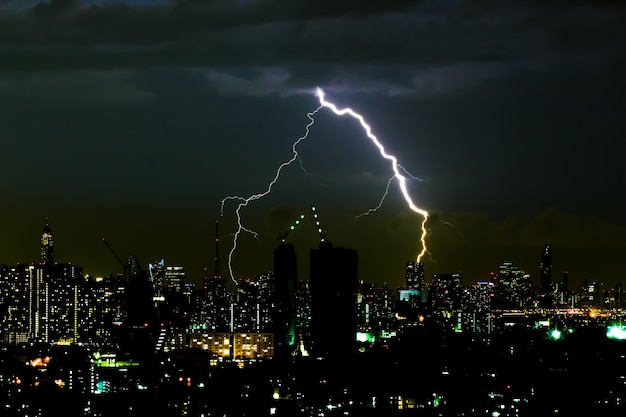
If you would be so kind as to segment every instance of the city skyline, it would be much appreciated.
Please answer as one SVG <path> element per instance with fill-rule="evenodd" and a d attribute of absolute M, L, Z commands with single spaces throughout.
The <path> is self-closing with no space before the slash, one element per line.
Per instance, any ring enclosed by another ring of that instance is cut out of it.
<path fill-rule="evenodd" d="M 226 279 L 230 289 L 234 291 L 235 285 L 223 267 L 225 250 L 221 250 L 214 239 L 213 245 L 214 251 L 210 266 L 204 267 L 201 275 L 194 271 L 190 271 L 188 267 L 182 263 L 168 262 L 166 256 L 150 257 L 151 261 L 145 262 L 136 254 L 144 251 L 126 253 L 118 253 L 104 238 L 100 240 L 110 258 L 114 258 L 117 265 L 113 272 L 103 273 L 93 273 L 89 268 L 98 269 L 75 262 L 51 257 L 56 250 L 52 242 L 56 239 L 48 221 L 46 222 L 40 234 L 38 259 L 32 259 L 28 261 L 9 263 L 0 261 L 0 265 L 41 264 L 49 263 L 51 258 L 57 264 L 72 264 L 81 268 L 86 276 L 97 277 L 114 276 L 123 272 L 123 267 L 120 262 L 126 263 L 132 257 L 139 261 L 141 267 L 147 274 L 157 262 L 164 266 L 175 268 L 182 268 L 186 282 L 194 284 L 197 288 L 201 288 L 205 278 L 214 278 L 219 271 L 220 277 Z M 542 249 L 540 254 L 535 256 L 539 266 L 536 273 L 510 258 L 506 258 L 489 267 L 488 273 L 475 279 L 462 273 L 462 268 L 452 270 L 431 272 L 424 266 L 425 280 L 429 283 L 431 277 L 444 274 L 460 274 L 464 285 L 470 285 L 479 282 L 491 281 L 504 264 L 509 264 L 526 273 L 537 290 L 542 290 L 545 270 L 549 278 L 546 282 L 557 283 L 563 281 L 565 274 L 572 290 L 580 289 L 584 282 L 597 282 L 606 290 L 613 289 L 622 282 L 619 278 L 614 281 L 598 279 L 573 280 L 569 269 L 554 269 L 551 257 L 546 258 L 546 253 L 552 252 L 552 246 L 548 243 Z M 317 246 L 308 248 L 293 247 L 290 234 L 299 227 L 295 227 L 286 233 L 280 235 L 280 241 L 292 244 L 297 265 L 297 276 L 299 280 L 309 280 L 309 255 L 327 243 L 334 246 L 331 240 L 317 241 Z M 387 285 L 391 288 L 397 288 L 406 285 L 406 272 L 407 264 L 415 262 L 410 260 L 403 263 L 401 276 L 395 276 L 390 280 L 379 282 L 375 280 L 368 280 L 359 275 L 359 280 L 377 285 Z M 269 272 L 275 272 L 272 256 L 276 255 L 272 252 L 269 258 L 263 261 L 269 262 L 270 267 L 240 278 L 238 282 L 254 280 Z M 356 251 L 357 263 L 359 263 L 358 248 L 348 248 Z M 278 243 L 273 250 L 279 249 L 282 245 Z M 304 223 L 301 217 L 296 225 Z M 545 269 L 546 261 L 550 265 Z M 316 229 L 314 234 L 319 237 Z M 218 237 L 217 242 L 222 241 Z"/>
<path fill-rule="evenodd" d="M 0 216 L 0 264 L 38 261 L 40 232 L 47 216 L 55 236 L 55 259 L 84 267 L 87 274 L 109 275 L 121 267 L 101 241 L 104 236 L 122 259 L 134 252 L 144 266 L 161 258 L 186 268 L 188 276 L 198 283 L 204 267 L 213 274 L 214 220 L 220 218 L 222 274 L 228 276 L 226 260 L 235 226 L 231 204 L 220 217 L 220 202 L 228 195 L 248 195 L 264 190 L 279 164 L 291 157 L 291 146 L 305 131 L 308 113 L 317 109 L 316 86 L 324 88 L 330 101 L 362 113 L 405 168 L 420 179 L 409 183 L 412 198 L 431 213 L 426 275 L 459 271 L 467 281 L 485 280 L 501 263 L 509 260 L 529 272 L 538 284 L 542 247 L 552 244 L 554 277 L 567 268 L 573 285 L 592 279 L 611 285 L 623 281 L 621 259 L 626 250 L 623 185 L 626 174 L 621 160 L 626 61 L 622 47 L 626 32 L 623 26 L 624 6 L 617 2 L 540 3 L 439 1 L 367 2 L 284 6 L 273 0 L 222 5 L 189 1 L 102 1 L 0 2 L 0 32 L 5 40 L 0 67 L 0 136 L 6 157 L 0 188 L 4 198 Z M 394 188 L 378 213 L 354 219 L 379 203 L 391 174 L 354 122 L 320 110 L 308 140 L 300 147 L 302 167 L 295 163 L 268 198 L 256 202 L 242 212 L 245 225 L 259 232 L 259 241 L 245 235 L 233 261 L 237 279 L 269 271 L 278 236 L 313 202 L 319 209 L 321 224 L 333 244 L 359 251 L 359 277 L 369 282 L 401 284 L 406 263 L 417 255 L 419 217 L 410 212 Z M 307 219 L 287 240 L 296 245 L 301 279 L 308 279 L 308 251 L 317 247 L 318 237 Z"/>

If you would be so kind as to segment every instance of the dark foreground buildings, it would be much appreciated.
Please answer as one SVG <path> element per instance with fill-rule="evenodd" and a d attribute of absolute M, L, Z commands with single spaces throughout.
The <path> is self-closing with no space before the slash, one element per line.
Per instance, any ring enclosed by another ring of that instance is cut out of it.
<path fill-rule="evenodd" d="M 355 310 L 358 279 L 358 256 L 356 250 L 331 246 L 331 242 L 323 241 L 318 249 L 311 249 L 310 254 L 311 321 L 311 333 L 312 337 L 311 350 L 312 355 L 322 358 L 341 359 L 345 360 L 356 353 L 356 314 Z"/>

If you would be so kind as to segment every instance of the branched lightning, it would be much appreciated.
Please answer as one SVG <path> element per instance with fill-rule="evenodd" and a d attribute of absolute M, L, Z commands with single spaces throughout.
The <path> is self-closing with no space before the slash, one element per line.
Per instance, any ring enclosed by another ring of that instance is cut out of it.
<path fill-rule="evenodd" d="M 355 216 L 355 220 L 361 217 L 366 216 L 379 210 L 384 202 L 389 192 L 390 185 L 396 176 L 392 176 L 388 181 L 385 191 L 376 207 L 368 209 L 368 211 Z M 406 175 L 412 179 L 420 181 L 424 181 L 424 180 L 411 174 L 408 170 L 401 165 L 398 164 L 398 168 L 402 170 Z"/>
<path fill-rule="evenodd" d="M 395 178 L 395 176 L 392 176 L 388 181 L 385 191 L 378 204 L 375 208 L 372 208 L 368 209 L 368 211 L 355 216 L 355 220 L 356 220 L 361 217 L 366 216 L 374 212 L 378 211 L 382 205 L 388 194 L 391 184 Z"/>
<path fill-rule="evenodd" d="M 406 202 L 411 210 L 422 216 L 420 241 L 421 249 L 417 257 L 417 262 L 421 262 L 422 257 L 428 252 L 426 245 L 427 230 L 426 225 L 429 215 L 427 211 L 416 206 L 409 195 L 407 188 L 407 178 L 422 181 L 421 179 L 412 175 L 402 166 L 398 162 L 396 157 L 387 153 L 384 147 L 372 133 L 371 128 L 365 121 L 363 117 L 349 108 L 339 109 L 332 103 L 328 102 L 322 89 L 318 88 L 317 94 L 320 104 L 315 110 L 307 114 L 309 121 L 305 129 L 305 133 L 292 144 L 292 157 L 278 167 L 274 176 L 264 192 L 244 197 L 235 195 L 225 197 L 221 202 L 220 212 L 223 217 L 224 207 L 227 201 L 234 200 L 238 202 L 235 212 L 238 227 L 233 236 L 233 245 L 228 256 L 228 266 L 231 279 L 238 284 L 234 276 L 232 265 L 233 254 L 237 248 L 238 239 L 242 232 L 249 233 L 258 239 L 258 233 L 244 226 L 241 219 L 241 209 L 247 206 L 250 202 L 258 200 L 269 194 L 280 176 L 283 169 L 299 159 L 301 169 L 307 174 L 297 152 L 297 145 L 308 137 L 311 126 L 315 123 L 314 115 L 324 107 L 328 108 L 339 116 L 349 115 L 358 120 L 368 137 L 379 150 L 382 157 L 390 161 L 394 175 L 389 179 L 386 190 L 377 207 L 355 217 L 357 218 L 369 214 L 379 209 L 389 191 L 390 185 L 396 179 Z"/>
<path fill-rule="evenodd" d="M 235 212 L 238 227 L 233 238 L 233 245 L 228 256 L 228 265 L 230 277 L 237 286 L 238 284 L 234 276 L 232 265 L 232 258 L 237 246 L 239 236 L 243 231 L 251 234 L 258 239 L 258 233 L 243 226 L 240 212 L 243 207 L 247 206 L 250 202 L 255 201 L 265 196 L 270 193 L 274 185 L 279 179 L 282 169 L 292 164 L 297 159 L 299 159 L 297 148 L 298 144 L 307 138 L 309 134 L 310 128 L 315 122 L 314 116 L 323 106 L 321 105 L 313 111 L 307 114 L 309 121 L 305 129 L 305 133 L 294 142 L 292 146 L 292 157 L 288 160 L 282 163 L 277 169 L 274 178 L 269 184 L 264 192 L 252 195 L 248 197 L 234 196 L 228 196 L 221 200 L 220 212 L 223 217 L 224 206 L 227 201 L 234 200 L 239 201 Z M 301 162 L 301 168 L 306 172 Z"/>
<path fill-rule="evenodd" d="M 422 216 L 420 241 L 421 241 L 422 248 L 417 257 L 417 262 L 421 262 L 422 257 L 427 253 L 426 239 L 427 233 L 426 224 L 429 215 L 427 211 L 420 208 L 415 205 L 407 190 L 407 178 L 400 171 L 406 172 L 406 170 L 400 166 L 396 157 L 387 153 L 384 147 L 380 142 L 377 137 L 372 134 L 371 127 L 367 124 L 362 116 L 349 108 L 338 109 L 334 104 L 325 100 L 325 94 L 321 88 L 317 88 L 317 93 L 321 106 L 326 107 L 333 111 L 336 115 L 343 116 L 347 114 L 358 120 L 365 131 L 367 136 L 375 145 L 379 150 L 381 156 L 391 162 L 393 171 L 395 175 L 391 178 L 397 180 L 401 191 L 407 204 L 411 210 Z"/>

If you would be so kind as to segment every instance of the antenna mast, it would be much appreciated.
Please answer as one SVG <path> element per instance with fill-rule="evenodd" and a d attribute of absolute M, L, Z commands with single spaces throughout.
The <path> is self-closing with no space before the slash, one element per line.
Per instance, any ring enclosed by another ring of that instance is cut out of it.
<path fill-rule="evenodd" d="M 217 279 L 221 278 L 220 262 L 219 249 L 219 220 L 216 219 L 215 224 L 215 256 L 214 261 L 215 267 L 214 274 L 214 278 Z"/>

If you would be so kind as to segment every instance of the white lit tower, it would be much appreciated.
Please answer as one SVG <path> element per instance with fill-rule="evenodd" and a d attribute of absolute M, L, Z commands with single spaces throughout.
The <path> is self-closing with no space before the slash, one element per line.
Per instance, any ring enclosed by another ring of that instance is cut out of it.
<path fill-rule="evenodd" d="M 32 265 L 29 269 L 29 320 L 29 336 L 31 340 L 38 341 L 49 342 L 50 336 L 49 326 L 50 322 L 50 277 L 52 274 L 52 266 L 54 265 L 53 248 L 53 236 L 46 217 L 46 223 L 43 229 L 40 240 L 40 265 Z"/>
<path fill-rule="evenodd" d="M 219 249 L 219 220 L 215 220 L 215 244 L 214 273 L 212 278 L 207 274 L 205 268 L 205 276 L 203 280 L 203 288 L 195 292 L 193 302 L 193 325 L 200 329 L 208 330 L 212 332 L 225 332 L 229 330 L 229 319 L 230 301 L 227 293 L 226 284 L 226 280 L 221 275 Z"/>
<path fill-rule="evenodd" d="M 82 268 L 68 263 L 58 264 L 54 262 L 53 249 L 53 236 L 47 221 L 40 239 L 40 265 L 31 265 L 29 269 L 29 336 L 32 341 L 51 343 L 76 343 L 78 334 L 78 317 L 79 299 L 81 299 L 80 289 L 83 282 Z"/>

